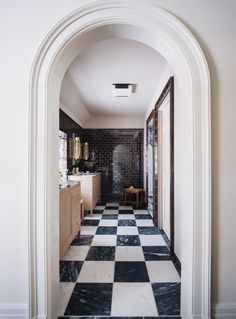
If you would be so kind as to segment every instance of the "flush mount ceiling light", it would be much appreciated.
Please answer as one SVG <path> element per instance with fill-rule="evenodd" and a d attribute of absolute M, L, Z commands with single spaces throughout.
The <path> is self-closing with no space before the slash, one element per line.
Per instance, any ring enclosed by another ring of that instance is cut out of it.
<path fill-rule="evenodd" d="M 136 84 L 128 83 L 113 83 L 112 86 L 112 93 L 114 97 L 127 97 L 131 96 L 132 93 L 135 93 L 136 89 Z"/>

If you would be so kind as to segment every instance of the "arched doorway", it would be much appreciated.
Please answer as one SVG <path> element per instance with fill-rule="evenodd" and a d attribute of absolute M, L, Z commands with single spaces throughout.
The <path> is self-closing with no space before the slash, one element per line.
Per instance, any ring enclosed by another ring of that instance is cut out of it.
<path fill-rule="evenodd" d="M 124 2 L 108 0 L 85 6 L 63 19 L 51 32 L 45 40 L 36 56 L 32 71 L 30 83 L 31 124 L 30 131 L 30 198 L 30 231 L 31 301 L 31 316 L 54 318 L 57 297 L 58 265 L 58 175 L 54 168 L 57 166 L 58 152 L 57 147 L 59 91 L 62 80 L 65 72 L 72 60 L 85 48 L 92 43 L 111 37 L 126 38 L 142 42 L 158 51 L 170 64 L 181 86 L 181 120 L 184 124 L 182 128 L 182 152 L 179 158 L 183 169 L 181 173 L 182 182 L 179 197 L 180 208 L 184 217 L 183 230 L 182 285 L 181 309 L 183 318 L 189 318 L 194 315 L 204 318 L 210 316 L 210 267 L 211 245 L 211 204 L 210 174 L 211 170 L 210 157 L 210 83 L 207 65 L 203 54 L 196 41 L 184 25 L 171 15 L 157 7 L 150 4 L 137 1 L 130 1 Z"/>

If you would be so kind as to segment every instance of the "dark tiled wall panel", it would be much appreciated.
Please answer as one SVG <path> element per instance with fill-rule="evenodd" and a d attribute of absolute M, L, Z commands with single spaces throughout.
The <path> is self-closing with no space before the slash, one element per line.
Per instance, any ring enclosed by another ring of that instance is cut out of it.
<path fill-rule="evenodd" d="M 76 133 L 76 136 L 79 136 L 82 142 L 88 141 L 89 146 L 90 159 L 94 160 L 96 164 L 96 170 L 102 172 L 102 202 L 116 201 L 123 202 L 123 188 L 131 186 L 143 188 L 143 129 L 83 129 L 66 114 L 60 109 L 60 129 L 66 132 L 70 135 L 72 133 Z"/>
<path fill-rule="evenodd" d="M 94 156 L 96 164 L 96 169 L 102 172 L 102 202 L 113 201 L 117 201 L 121 202 L 123 199 L 123 188 L 131 186 L 143 188 L 143 129 L 86 129 L 84 137 L 86 138 L 89 144 L 90 152 L 90 156 Z"/>

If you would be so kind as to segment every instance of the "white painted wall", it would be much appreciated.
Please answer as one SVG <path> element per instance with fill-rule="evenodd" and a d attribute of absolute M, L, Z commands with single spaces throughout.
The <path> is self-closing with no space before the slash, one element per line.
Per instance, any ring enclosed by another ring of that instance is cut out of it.
<path fill-rule="evenodd" d="M 83 104 L 77 91 L 77 87 L 74 84 L 69 75 L 66 74 L 62 82 L 60 94 L 60 108 L 70 116 L 80 125 L 83 127 L 85 122 L 91 117 L 91 115 Z"/>
<path fill-rule="evenodd" d="M 143 117 L 144 116 L 96 116 L 92 116 L 85 124 L 84 128 L 92 128 L 90 129 L 97 128 L 144 128 Z"/>
<path fill-rule="evenodd" d="M 50 1 L 43 0 L 35 2 L 10 0 L 2 0 L 0 6 L 1 66 L 0 78 L 1 90 L 0 125 L 2 138 L 1 143 L 1 190 L 0 205 L 1 216 L 0 233 L 1 239 L 0 304 L 0 313 L 2 318 L 6 318 L 6 314 L 12 314 L 11 318 L 16 318 L 18 314 L 26 314 L 28 301 L 27 226 L 28 150 L 29 78 L 34 57 L 41 43 L 50 30 L 59 20 L 82 4 L 87 4 L 90 0 Z M 236 47 L 236 27 L 235 20 L 236 2 L 232 0 L 225 2 L 220 0 L 198 1 L 190 0 L 155 0 L 154 3 L 166 9 L 183 21 L 196 37 L 203 49 L 209 64 L 212 81 L 212 126 L 213 148 L 213 246 L 212 275 L 212 302 L 217 305 L 217 312 L 226 314 L 231 312 L 234 317 L 236 306 L 236 292 L 235 288 L 236 276 L 236 251 L 234 247 L 236 222 L 235 208 L 236 204 L 235 184 L 236 176 L 235 170 L 236 156 L 235 138 L 236 130 L 235 126 L 236 110 L 235 106 L 236 94 L 234 76 L 236 65 L 235 55 Z"/>

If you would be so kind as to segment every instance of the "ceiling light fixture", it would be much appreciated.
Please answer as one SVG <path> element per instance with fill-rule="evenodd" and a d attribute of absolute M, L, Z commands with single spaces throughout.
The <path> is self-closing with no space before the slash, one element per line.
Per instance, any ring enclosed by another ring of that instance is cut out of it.
<path fill-rule="evenodd" d="M 127 97 L 131 96 L 132 93 L 135 93 L 136 89 L 136 84 L 128 83 L 113 83 L 112 86 L 112 93 L 114 97 Z"/>

